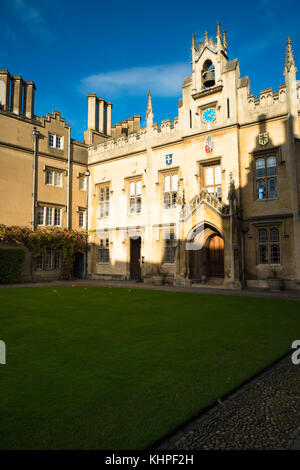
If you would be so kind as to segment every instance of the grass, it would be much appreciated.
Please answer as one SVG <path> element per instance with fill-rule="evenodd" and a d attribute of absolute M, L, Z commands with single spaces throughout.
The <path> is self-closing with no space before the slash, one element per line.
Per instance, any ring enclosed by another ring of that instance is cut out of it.
<path fill-rule="evenodd" d="M 299 336 L 300 310 L 298 302 L 277 299 L 154 291 L 101 287 L 52 287 L 0 289 L 0 337 L 7 345 L 7 365 L 0 365 L 0 449 L 143 449 L 167 433 L 288 351 L 293 340 Z"/>

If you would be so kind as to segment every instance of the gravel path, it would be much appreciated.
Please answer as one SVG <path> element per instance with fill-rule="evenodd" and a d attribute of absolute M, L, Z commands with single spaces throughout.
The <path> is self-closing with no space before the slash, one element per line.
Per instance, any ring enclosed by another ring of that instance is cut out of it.
<path fill-rule="evenodd" d="M 280 449 L 300 449 L 300 365 L 293 365 L 289 355 L 231 395 L 221 404 L 215 406 L 162 443 L 156 448 L 163 450 L 202 450 L 265 449 L 271 450 Z"/>

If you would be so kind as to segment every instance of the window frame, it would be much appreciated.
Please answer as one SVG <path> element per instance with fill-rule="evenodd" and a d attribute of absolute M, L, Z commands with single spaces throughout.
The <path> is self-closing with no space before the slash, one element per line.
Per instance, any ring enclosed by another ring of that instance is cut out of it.
<path fill-rule="evenodd" d="M 277 149 L 269 149 L 268 151 L 264 151 L 258 152 L 253 154 L 253 179 L 254 201 L 262 201 L 275 200 L 279 198 L 278 182 L 279 164 L 279 154 Z M 264 161 L 264 175 L 257 176 L 257 163 L 260 159 Z M 269 184 L 271 180 L 276 180 L 276 195 L 269 196 L 270 189 L 269 188 Z M 275 158 L 275 174 L 268 174 L 268 168 L 274 168 L 274 166 L 268 166 L 268 159 Z M 258 186 L 260 180 L 264 185 L 266 197 L 259 198 L 259 193 Z"/>
<path fill-rule="evenodd" d="M 140 176 L 136 176 L 135 178 L 131 178 L 126 181 L 127 191 L 127 212 L 129 216 L 141 214 L 142 210 L 142 177 Z M 141 184 L 140 185 L 140 191 L 141 192 L 137 193 L 137 183 Z M 131 194 L 131 190 L 133 184 L 134 186 L 134 194 Z"/>
<path fill-rule="evenodd" d="M 64 137 L 60 135 L 54 134 L 49 132 L 48 135 L 48 147 L 51 148 L 58 150 L 63 150 L 63 145 Z M 58 144 L 59 141 L 59 146 Z M 52 144 L 51 142 L 52 140 Z"/>
<path fill-rule="evenodd" d="M 109 237 L 107 237 L 99 239 L 98 254 L 98 264 L 106 264 L 104 265 L 110 264 L 110 241 Z"/>
<path fill-rule="evenodd" d="M 173 265 L 175 265 L 176 260 L 177 240 L 176 236 L 175 231 L 171 230 L 170 232 L 163 232 L 162 234 L 163 244 L 162 242 L 163 248 L 162 264 Z M 171 255 L 167 256 L 167 254 L 168 253 Z"/>
<path fill-rule="evenodd" d="M 63 187 L 63 177 L 62 177 L 64 170 L 62 169 L 46 167 L 45 170 L 45 184 L 48 186 Z M 57 185 L 56 180 L 58 173 L 60 176 L 60 184 L 58 184 Z M 48 182 L 48 176 L 51 175 L 51 182 Z"/>
<path fill-rule="evenodd" d="M 177 205 L 177 199 L 179 183 L 180 180 L 179 167 L 168 170 L 161 171 L 160 175 L 161 197 L 161 203 L 164 210 L 168 210 L 175 209 Z M 169 190 L 165 191 L 165 180 L 168 176 L 170 179 L 170 183 Z M 175 175 L 177 178 L 176 185 L 176 189 L 173 188 L 173 178 Z"/>
<path fill-rule="evenodd" d="M 102 219 L 110 216 L 110 202 L 111 196 L 110 183 L 102 183 L 99 187 L 99 192 L 98 196 L 99 206 L 98 218 Z M 103 192 L 103 199 L 101 199 L 102 195 L 102 190 Z"/>
<path fill-rule="evenodd" d="M 215 159 L 211 161 L 200 162 L 201 168 L 201 175 L 200 173 L 201 181 L 201 185 L 200 189 L 205 189 L 209 192 L 208 193 L 214 196 L 221 201 L 222 201 L 223 188 L 223 182 L 222 169 L 221 160 L 219 159 Z M 206 184 L 206 170 L 210 167 L 213 171 L 213 183 L 211 184 Z M 216 167 L 220 168 L 220 181 L 218 184 L 216 181 Z M 217 189 L 220 188 L 220 196 L 218 196 L 218 192 Z M 213 191 L 208 191 L 208 188 L 213 188 Z"/>
<path fill-rule="evenodd" d="M 282 264 L 282 260 L 281 239 L 280 226 L 275 224 L 271 224 L 269 225 L 265 225 L 257 226 L 257 244 L 256 242 L 257 248 L 256 250 L 257 254 L 257 265 L 270 266 L 279 266 Z M 277 261 L 274 261 L 274 257 L 272 260 L 272 250 L 275 246 L 278 250 L 277 255 Z M 261 253 L 263 247 L 265 248 L 266 254 L 266 262 L 262 262 Z M 271 240 L 271 232 L 275 230 L 278 236 L 277 240 Z M 261 234 L 264 230 L 266 232 L 266 236 L 265 240 L 260 238 Z"/>

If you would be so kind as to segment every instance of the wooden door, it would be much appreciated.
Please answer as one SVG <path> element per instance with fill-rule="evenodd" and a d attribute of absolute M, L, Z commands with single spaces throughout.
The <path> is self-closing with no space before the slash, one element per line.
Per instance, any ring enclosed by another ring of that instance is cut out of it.
<path fill-rule="evenodd" d="M 130 278 L 133 279 L 140 279 L 141 277 L 141 267 L 140 263 L 141 247 L 141 238 L 139 237 L 137 238 L 130 238 Z"/>
<path fill-rule="evenodd" d="M 209 269 L 211 277 L 217 276 L 224 277 L 224 240 L 220 236 L 216 235 L 209 240 Z"/>

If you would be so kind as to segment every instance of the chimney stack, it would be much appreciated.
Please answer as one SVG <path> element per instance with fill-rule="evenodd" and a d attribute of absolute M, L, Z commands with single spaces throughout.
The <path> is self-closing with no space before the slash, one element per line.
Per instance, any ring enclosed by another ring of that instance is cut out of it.
<path fill-rule="evenodd" d="M 11 109 L 14 114 L 20 115 L 22 112 L 22 92 L 23 84 L 22 77 L 17 75 L 13 76 L 12 77 L 12 87 L 11 94 L 12 102 Z"/>
<path fill-rule="evenodd" d="M 25 81 L 24 84 L 24 106 L 23 113 L 27 118 L 32 119 L 34 116 L 34 100 L 36 87 L 33 81 Z"/>
<path fill-rule="evenodd" d="M 105 104 L 105 131 L 107 135 L 111 136 L 111 116 L 112 104 L 110 101 L 106 101 Z"/>
<path fill-rule="evenodd" d="M 97 99 L 96 94 L 88 94 L 88 129 L 95 130 L 96 130 L 96 105 Z"/>
<path fill-rule="evenodd" d="M 98 125 L 97 129 L 100 133 L 104 133 L 104 98 L 97 98 L 97 107 Z"/>
<path fill-rule="evenodd" d="M 9 103 L 10 85 L 10 81 L 11 81 L 9 72 L 6 70 L 0 70 L 0 108 L 4 109 L 5 110 L 9 110 Z"/>

